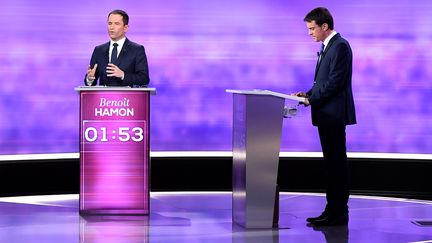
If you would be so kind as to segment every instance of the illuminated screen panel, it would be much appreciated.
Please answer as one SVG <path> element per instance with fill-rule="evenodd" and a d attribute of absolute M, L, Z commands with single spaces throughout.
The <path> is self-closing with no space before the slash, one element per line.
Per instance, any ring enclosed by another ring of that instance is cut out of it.
<path fill-rule="evenodd" d="M 101 214 L 116 214 L 120 213 L 135 214 L 148 214 L 149 206 L 149 179 L 148 175 L 149 167 L 148 132 L 148 107 L 149 93 L 145 91 L 123 91 L 102 89 L 92 91 L 84 90 L 80 91 L 80 120 L 81 124 L 80 133 L 80 213 Z"/>
<path fill-rule="evenodd" d="M 432 109 L 427 102 L 432 93 L 432 29 L 428 27 L 432 10 L 432 2 L 428 0 L 336 1 L 229 0 L 213 1 L 188 0 L 148 1 L 127 0 L 117 4 L 113 2 L 61 1 L 2 0 L 0 4 L 0 20 L 4 36 L 0 51 L 0 74 L 2 85 L 0 92 L 0 154 L 78 152 L 79 128 L 79 97 L 73 88 L 83 84 L 84 75 L 94 47 L 109 40 L 106 29 L 107 12 L 115 8 L 125 9 L 130 15 L 128 38 L 145 46 L 150 68 L 151 87 L 157 88 L 158 94 L 151 98 L 151 150 L 156 151 L 187 150 L 231 150 L 232 98 L 224 89 L 267 89 L 288 94 L 296 91 L 307 90 L 312 84 L 317 51 L 321 48 L 308 36 L 303 17 L 313 7 L 326 5 L 335 16 L 335 29 L 350 41 L 354 55 L 353 85 L 357 112 L 358 124 L 348 128 L 348 151 L 357 152 L 432 153 Z M 321 151 L 318 136 L 310 121 L 309 108 L 300 108 L 299 116 L 284 121 L 281 151 Z"/>

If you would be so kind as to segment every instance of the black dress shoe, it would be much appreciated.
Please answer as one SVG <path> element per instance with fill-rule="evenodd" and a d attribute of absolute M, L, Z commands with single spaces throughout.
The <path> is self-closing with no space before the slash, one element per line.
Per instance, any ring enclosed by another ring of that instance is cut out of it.
<path fill-rule="evenodd" d="M 321 220 L 327 217 L 328 215 L 328 214 L 325 210 L 320 216 L 316 217 L 311 217 L 306 219 L 307 222 L 313 223 L 314 221 Z"/>
<path fill-rule="evenodd" d="M 329 215 L 319 220 L 316 220 L 312 222 L 313 225 L 318 227 L 325 226 L 344 226 L 348 225 L 349 218 L 347 213 L 342 215 Z"/>

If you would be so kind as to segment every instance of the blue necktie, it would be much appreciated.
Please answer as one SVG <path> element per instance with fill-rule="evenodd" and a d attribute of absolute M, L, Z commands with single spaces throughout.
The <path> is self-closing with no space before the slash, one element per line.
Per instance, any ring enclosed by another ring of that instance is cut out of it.
<path fill-rule="evenodd" d="M 324 49 L 325 47 L 323 43 L 321 46 L 320 52 L 317 52 L 318 59 L 317 63 L 317 67 L 320 62 L 322 57 L 322 56 L 324 52 Z"/>
<path fill-rule="evenodd" d="M 316 80 L 317 72 L 320 62 L 322 58 L 322 56 L 324 52 L 325 45 L 322 43 L 321 47 L 320 52 L 317 52 L 318 59 L 316 65 L 315 72 L 314 83 L 316 83 Z"/>
<path fill-rule="evenodd" d="M 118 44 L 116 43 L 113 44 L 113 49 L 111 55 L 111 63 L 115 64 L 117 60 L 118 51 L 117 48 Z"/>

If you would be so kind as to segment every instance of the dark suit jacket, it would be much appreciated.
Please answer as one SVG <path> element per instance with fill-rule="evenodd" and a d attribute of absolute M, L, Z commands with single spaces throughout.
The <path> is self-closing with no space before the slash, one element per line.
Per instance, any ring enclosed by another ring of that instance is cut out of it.
<path fill-rule="evenodd" d="M 312 122 L 314 126 L 345 125 L 356 124 L 356 119 L 351 79 L 352 79 L 352 52 L 349 43 L 337 33 L 329 42 L 321 58 L 321 61 L 317 65 L 315 73 L 315 78 L 313 87 L 307 93 L 309 102 L 311 106 L 312 118 Z"/>
<path fill-rule="evenodd" d="M 94 87 L 97 83 L 98 78 L 99 80 L 99 85 L 114 86 L 129 86 L 138 85 L 140 86 L 149 84 L 149 78 L 148 65 L 144 47 L 136 43 L 130 41 L 126 38 L 121 51 L 115 64 L 124 72 L 124 81 L 116 77 L 107 77 L 106 69 L 109 62 L 109 48 L 110 42 L 95 47 L 92 55 L 90 63 L 92 69 L 97 62 L 98 65 L 95 76 L 95 80 L 92 84 Z M 86 76 L 84 82 L 87 86 Z"/>

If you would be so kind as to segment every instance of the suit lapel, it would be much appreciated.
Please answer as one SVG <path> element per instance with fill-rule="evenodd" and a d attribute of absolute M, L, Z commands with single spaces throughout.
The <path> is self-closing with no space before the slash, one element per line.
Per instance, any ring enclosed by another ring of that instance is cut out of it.
<path fill-rule="evenodd" d="M 320 65 L 321 64 L 323 59 L 325 58 L 326 54 L 331 47 L 335 41 L 337 39 L 341 36 L 340 35 L 338 32 L 336 35 L 331 38 L 322 55 L 320 59 L 318 56 L 318 59 L 315 71 L 315 75 L 314 80 L 316 80 L 317 75 Z"/>
<path fill-rule="evenodd" d="M 126 39 L 123 45 L 122 50 L 121 50 L 117 60 L 117 64 L 115 65 L 119 66 L 120 65 L 122 60 L 126 54 L 129 47 L 129 43 L 130 44 L 128 39 L 126 37 Z"/>
<path fill-rule="evenodd" d="M 333 38 L 332 37 L 325 49 L 323 53 L 323 57 L 321 58 L 324 58 L 326 54 L 331 47 L 335 41 L 337 39 L 341 36 L 340 35 L 338 32 Z"/>
<path fill-rule="evenodd" d="M 103 47 L 103 59 L 104 63 L 108 64 L 109 62 L 109 50 L 110 42 L 106 43 Z"/>

